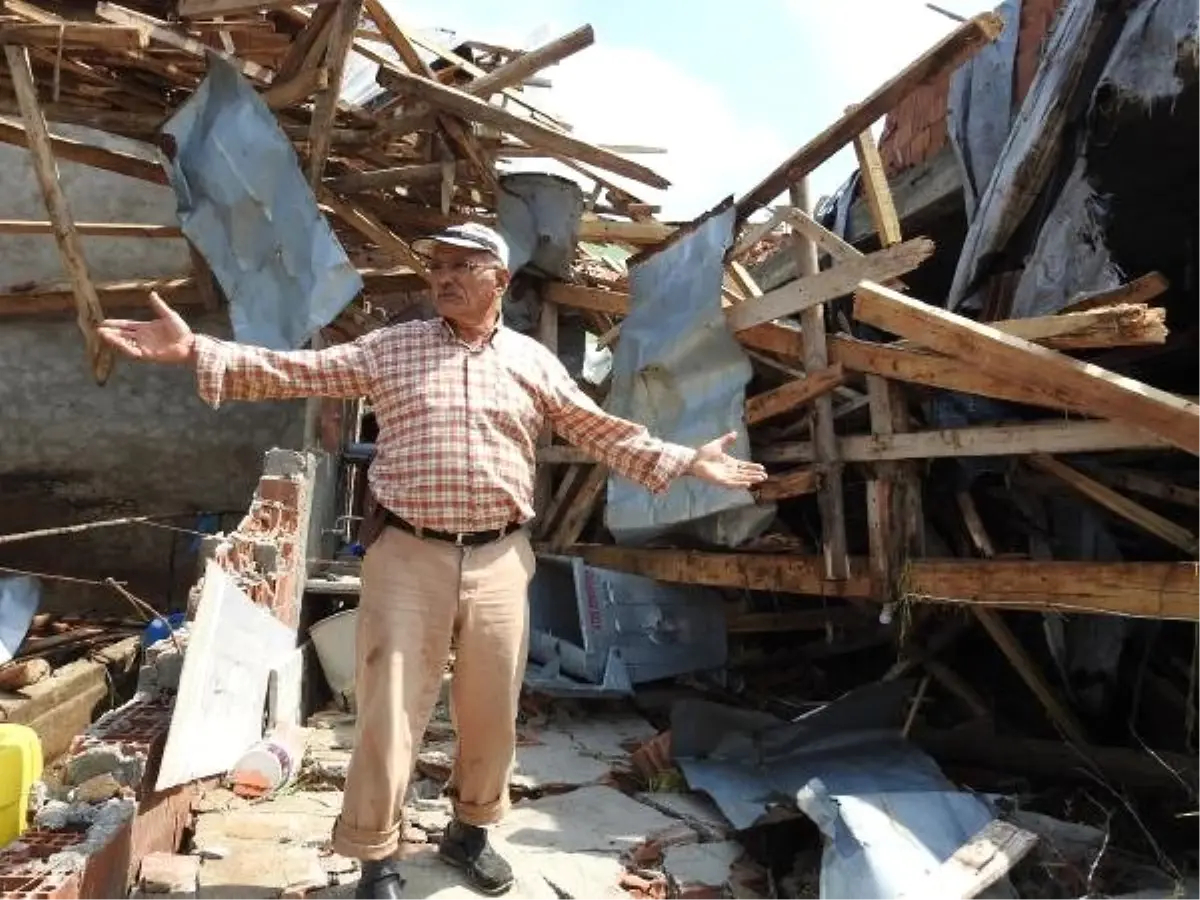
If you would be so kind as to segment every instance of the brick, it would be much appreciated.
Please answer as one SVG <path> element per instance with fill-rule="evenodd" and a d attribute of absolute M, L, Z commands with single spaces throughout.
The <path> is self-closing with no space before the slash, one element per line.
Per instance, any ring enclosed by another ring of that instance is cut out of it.
<path fill-rule="evenodd" d="M 197 890 L 200 865 L 200 861 L 197 857 L 157 852 L 149 854 L 142 859 L 139 876 L 139 885 L 142 891 L 149 894 L 170 894 L 193 893 Z"/>
<path fill-rule="evenodd" d="M 299 510 L 301 484 L 297 481 L 288 478 L 265 476 L 259 480 L 258 490 L 260 498 L 267 503 L 278 504 L 291 511 Z"/>

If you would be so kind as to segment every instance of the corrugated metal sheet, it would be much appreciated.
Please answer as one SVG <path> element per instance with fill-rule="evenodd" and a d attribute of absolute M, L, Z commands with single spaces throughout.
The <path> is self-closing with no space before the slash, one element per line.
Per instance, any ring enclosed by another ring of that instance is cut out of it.
<path fill-rule="evenodd" d="M 269 108 L 246 80 L 220 57 L 211 57 L 205 81 L 162 129 L 175 142 L 167 172 L 177 198 L 181 229 L 206 260 L 228 300 L 236 340 L 273 349 L 297 349 L 339 313 L 362 288 L 362 280 L 321 213 L 291 145 Z"/>

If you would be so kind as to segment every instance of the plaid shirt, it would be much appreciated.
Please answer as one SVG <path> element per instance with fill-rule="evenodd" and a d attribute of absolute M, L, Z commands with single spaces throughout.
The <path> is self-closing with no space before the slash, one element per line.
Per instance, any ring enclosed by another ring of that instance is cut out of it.
<path fill-rule="evenodd" d="M 353 342 L 318 351 L 279 352 L 196 336 L 198 390 L 202 399 L 216 409 L 223 400 L 263 400 L 317 396 L 351 399 L 369 397 L 379 426 L 376 456 L 369 470 L 369 484 L 379 503 L 417 526 L 450 532 L 484 531 L 531 519 L 538 436 L 547 422 L 568 441 L 607 464 L 611 469 L 659 494 L 689 467 L 696 451 L 652 438 L 645 427 L 607 414 L 585 395 L 554 354 L 534 340 L 501 325 L 481 347 L 472 349 L 440 318 L 378 329 Z"/>

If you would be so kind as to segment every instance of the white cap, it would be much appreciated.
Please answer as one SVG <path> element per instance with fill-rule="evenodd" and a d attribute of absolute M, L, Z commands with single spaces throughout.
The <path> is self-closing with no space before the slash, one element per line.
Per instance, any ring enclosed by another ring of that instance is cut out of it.
<path fill-rule="evenodd" d="M 483 250 L 495 256 L 507 269 L 509 264 L 510 254 L 507 242 L 493 229 L 477 223 L 469 222 L 448 227 L 437 233 L 417 240 L 413 245 L 414 250 L 423 255 L 430 255 L 435 243 Z"/>

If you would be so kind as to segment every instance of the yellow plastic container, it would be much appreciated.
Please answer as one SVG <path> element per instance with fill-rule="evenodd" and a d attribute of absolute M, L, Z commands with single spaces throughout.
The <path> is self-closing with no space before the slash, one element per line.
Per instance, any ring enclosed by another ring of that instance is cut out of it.
<path fill-rule="evenodd" d="M 43 756 L 39 737 L 33 729 L 21 724 L 0 723 L 0 848 L 15 840 L 26 830 L 29 810 L 29 802 L 32 785 L 42 777 Z"/>

